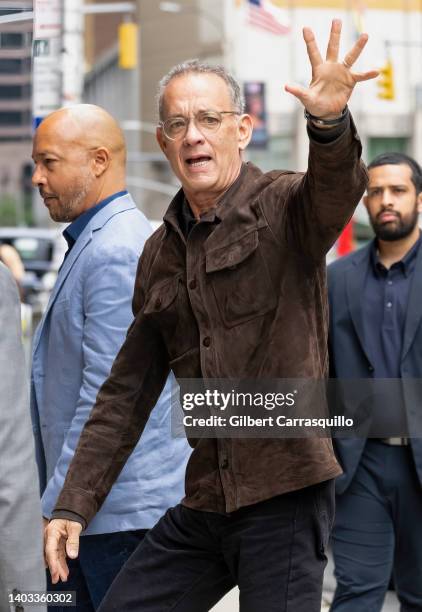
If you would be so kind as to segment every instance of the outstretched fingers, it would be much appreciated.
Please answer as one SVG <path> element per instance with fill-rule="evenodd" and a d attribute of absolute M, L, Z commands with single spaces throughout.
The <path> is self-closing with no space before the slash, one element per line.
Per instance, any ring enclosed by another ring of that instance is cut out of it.
<path fill-rule="evenodd" d="M 300 100 L 305 107 L 305 102 L 308 98 L 309 94 L 309 92 L 306 88 L 296 85 L 285 84 L 284 90 L 290 93 Z"/>
<path fill-rule="evenodd" d="M 342 24 L 341 20 L 335 18 L 332 22 L 329 40 L 327 47 L 326 60 L 332 62 L 337 62 L 339 53 Z"/>
<path fill-rule="evenodd" d="M 375 70 L 371 70 L 371 71 L 356 73 L 352 73 L 353 79 L 354 77 L 355 82 L 359 82 L 366 81 L 372 79 L 373 79 L 379 76 L 379 71 Z"/>
<path fill-rule="evenodd" d="M 361 34 L 359 38 L 356 42 L 352 48 L 346 55 L 344 59 L 344 63 L 349 67 L 350 67 L 356 62 L 363 50 L 367 43 L 368 39 L 368 34 Z"/>
<path fill-rule="evenodd" d="M 313 32 L 310 28 L 306 27 L 303 30 L 303 37 L 306 44 L 308 56 L 312 67 L 312 72 L 318 66 L 324 62 L 318 48 L 315 37 Z"/>

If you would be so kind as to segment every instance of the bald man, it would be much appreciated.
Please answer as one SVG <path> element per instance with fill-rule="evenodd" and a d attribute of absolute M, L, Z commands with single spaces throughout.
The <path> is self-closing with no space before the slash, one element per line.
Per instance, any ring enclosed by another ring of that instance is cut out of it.
<path fill-rule="evenodd" d="M 125 189 L 125 145 L 122 132 L 115 120 L 103 109 L 90 105 L 79 105 L 54 112 L 41 123 L 34 137 L 33 154 L 35 165 L 33 184 L 37 187 L 53 221 L 70 223 L 64 232 L 68 248 L 47 308 L 34 339 L 31 393 L 31 403 L 42 492 L 43 516 L 49 519 L 77 445 L 81 430 L 90 413 L 100 386 L 107 376 L 132 320 L 131 301 L 138 258 L 152 229 Z M 170 429 L 170 381 L 168 381 L 146 430 L 101 508 L 82 536 L 79 557 L 71 563 L 67 582 L 53 585 L 50 579 L 49 589 L 77 591 L 77 612 L 91 612 L 96 609 L 112 581 L 130 554 L 167 508 L 179 502 L 182 497 L 185 465 L 190 451 L 185 440 L 172 439 Z"/>

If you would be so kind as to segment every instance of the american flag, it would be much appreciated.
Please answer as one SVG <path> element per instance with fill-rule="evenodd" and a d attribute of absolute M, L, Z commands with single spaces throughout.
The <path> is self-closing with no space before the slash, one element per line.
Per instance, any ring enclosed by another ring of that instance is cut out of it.
<path fill-rule="evenodd" d="M 253 26 L 263 29 L 277 35 L 281 35 L 289 33 L 290 29 L 288 25 L 280 20 L 279 16 L 280 10 L 269 2 L 265 0 L 248 0 L 248 23 Z"/>

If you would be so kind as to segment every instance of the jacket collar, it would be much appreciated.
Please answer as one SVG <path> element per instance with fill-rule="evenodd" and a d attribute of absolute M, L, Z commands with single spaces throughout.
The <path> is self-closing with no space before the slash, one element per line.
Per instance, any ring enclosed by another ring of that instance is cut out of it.
<path fill-rule="evenodd" d="M 216 207 L 202 216 L 200 221 L 207 222 L 221 221 L 207 239 L 205 245 L 207 251 L 216 247 L 220 248 L 225 244 L 236 240 L 257 224 L 257 214 L 256 207 L 251 206 L 256 194 L 262 190 L 262 182 L 270 180 L 253 163 L 243 163 L 238 177 L 227 191 L 223 194 Z M 181 188 L 172 201 L 164 217 L 167 233 L 172 229 L 181 235 L 182 234 L 179 221 L 179 212 L 183 204 L 184 192 Z"/>

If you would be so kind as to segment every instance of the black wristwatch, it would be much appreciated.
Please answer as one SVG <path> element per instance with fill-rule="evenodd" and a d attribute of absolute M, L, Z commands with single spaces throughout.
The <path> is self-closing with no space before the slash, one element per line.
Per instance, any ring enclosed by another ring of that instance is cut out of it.
<path fill-rule="evenodd" d="M 348 106 L 346 105 L 339 117 L 334 119 L 324 119 L 313 115 L 308 112 L 305 107 L 304 112 L 304 116 L 306 119 L 311 121 L 318 125 L 325 126 L 333 126 L 338 124 L 344 121 L 348 115 L 349 111 Z"/>

